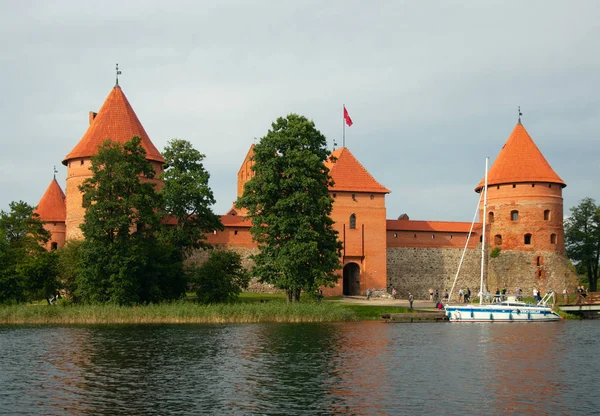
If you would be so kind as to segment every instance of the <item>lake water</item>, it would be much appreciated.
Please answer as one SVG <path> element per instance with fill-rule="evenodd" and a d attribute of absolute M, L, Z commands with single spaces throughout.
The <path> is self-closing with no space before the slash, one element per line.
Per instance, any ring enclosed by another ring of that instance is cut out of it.
<path fill-rule="evenodd" d="M 600 321 L 566 321 L 557 323 L 489 324 L 450 324 L 446 323 L 396 324 L 377 322 L 328 324 L 286 324 L 28 327 L 0 326 L 0 414 L 88 415 L 109 414 L 159 415 L 170 414 L 340 414 L 373 415 L 434 414 L 458 415 L 523 414 L 584 415 L 599 414 L 600 406 L 598 355 L 600 351 Z"/>

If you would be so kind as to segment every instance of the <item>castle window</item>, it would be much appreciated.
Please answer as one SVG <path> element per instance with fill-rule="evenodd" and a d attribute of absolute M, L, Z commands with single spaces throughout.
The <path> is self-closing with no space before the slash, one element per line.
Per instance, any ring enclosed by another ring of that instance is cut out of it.
<path fill-rule="evenodd" d="M 552 186 L 552 184 L 548 184 L 548 187 L 551 188 Z"/>
<path fill-rule="evenodd" d="M 488 221 L 489 223 L 493 223 L 494 221 L 494 212 L 492 212 L 490 211 L 488 215 Z"/>
<path fill-rule="evenodd" d="M 335 193 L 333 193 L 333 198 L 336 198 L 337 194 Z"/>
<path fill-rule="evenodd" d="M 501 246 L 502 244 L 502 236 L 500 234 L 496 234 L 494 238 L 494 245 L 497 246 Z"/>
<path fill-rule="evenodd" d="M 536 261 L 536 266 L 539 267 L 543 265 L 543 257 L 539 255 L 538 256 L 537 255 L 535 259 Z"/>
<path fill-rule="evenodd" d="M 234 233 L 234 235 L 237 235 L 238 234 L 238 230 L 235 230 Z"/>
<path fill-rule="evenodd" d="M 356 229 L 356 216 L 355 214 L 351 214 L 349 220 L 349 228 L 352 229 Z"/>
<path fill-rule="evenodd" d="M 395 238 L 397 238 L 397 233 L 394 233 L 393 236 Z"/>
<path fill-rule="evenodd" d="M 550 210 L 545 210 L 544 213 L 544 220 L 547 221 L 550 219 Z"/>
<path fill-rule="evenodd" d="M 213 230 L 213 234 L 216 235 L 217 234 L 217 230 Z"/>
<path fill-rule="evenodd" d="M 513 210 L 512 212 L 511 210 L 511 220 L 513 221 L 517 221 L 519 217 L 519 212 L 517 210 Z"/>
<path fill-rule="evenodd" d="M 52 242 L 51 245 L 51 250 L 53 251 L 58 249 L 58 243 L 56 242 Z"/>
<path fill-rule="evenodd" d="M 497 185 L 497 189 L 500 189 L 500 185 Z"/>
<path fill-rule="evenodd" d="M 530 185 L 533 187 L 531 188 L 535 187 L 535 184 Z"/>
<path fill-rule="evenodd" d="M 80 165 L 84 165 L 84 160 L 81 160 L 80 163 Z"/>
<path fill-rule="evenodd" d="M 432 239 L 435 239 L 435 234 L 432 234 Z"/>
<path fill-rule="evenodd" d="M 416 232 L 414 235 L 413 233 L 413 238 L 417 238 Z"/>
<path fill-rule="evenodd" d="M 352 200 L 356 200 L 356 195 L 354 194 L 352 194 L 351 198 L 352 196 Z"/>
<path fill-rule="evenodd" d="M 533 235 L 529 234 L 530 233 L 524 235 L 524 243 L 525 245 L 529 245 L 531 244 L 532 236 Z"/>
<path fill-rule="evenodd" d="M 513 184 L 512 187 L 515 188 L 516 188 L 516 184 Z"/>
<path fill-rule="evenodd" d="M 374 195 L 372 193 L 370 196 L 371 201 L 372 200 L 374 199 Z"/>
<path fill-rule="evenodd" d="M 557 244 L 557 236 L 554 232 L 552 235 L 551 233 L 550 239 L 550 243 L 553 244 Z"/>
<path fill-rule="evenodd" d="M 479 239 L 480 244 L 483 240 L 482 241 L 483 236 L 480 236 Z"/>
<path fill-rule="evenodd" d="M 450 239 L 452 240 L 453 239 L 453 235 L 450 235 Z"/>

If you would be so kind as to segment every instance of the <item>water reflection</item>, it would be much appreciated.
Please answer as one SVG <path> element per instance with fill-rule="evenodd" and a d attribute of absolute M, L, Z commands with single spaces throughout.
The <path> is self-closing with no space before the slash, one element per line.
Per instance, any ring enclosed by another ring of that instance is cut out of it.
<path fill-rule="evenodd" d="M 505 414 L 592 414 L 596 408 L 596 400 L 588 391 L 588 386 L 594 385 L 598 368 L 596 357 L 600 329 L 597 323 L 567 322 L 540 324 L 458 324 L 387 324 L 374 322 L 338 324 L 285 324 L 57 327 L 0 327 L 0 413 L 94 414 L 192 414 L 203 413 L 244 414 Z"/>

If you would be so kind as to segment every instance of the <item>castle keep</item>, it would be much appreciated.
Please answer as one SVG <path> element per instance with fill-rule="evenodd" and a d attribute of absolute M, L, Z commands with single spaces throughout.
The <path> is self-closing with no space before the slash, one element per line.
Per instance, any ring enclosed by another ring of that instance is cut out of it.
<path fill-rule="evenodd" d="M 463 248 L 467 248 L 458 285 L 478 290 L 479 280 L 479 250 L 483 224 L 477 222 L 469 239 L 470 222 L 412 221 L 405 215 L 397 219 L 387 219 L 385 197 L 391 191 L 380 183 L 365 169 L 348 148 L 343 147 L 333 151 L 334 161 L 326 161 L 335 185 L 328 190 L 334 201 L 332 217 L 344 247 L 341 258 L 343 267 L 336 287 L 323 289 L 326 295 L 362 295 L 369 289 L 388 291 L 394 286 L 403 297 L 408 291 L 423 297 L 430 287 L 443 291 L 450 287 L 456 273 Z M 487 214 L 481 201 L 479 217 L 487 215 L 486 244 L 494 253 L 486 265 L 488 288 L 506 287 L 510 293 L 520 286 L 525 292 L 536 286 L 543 291 L 576 286 L 576 277 L 565 254 L 564 242 L 562 190 L 566 185 L 550 166 L 519 120 L 489 171 Z M 97 153 L 98 146 L 108 139 L 124 143 L 134 136 L 140 137 L 148 159 L 158 174 L 162 172 L 164 159 L 153 144 L 118 83 L 111 91 L 98 113 L 89 112 L 90 125 L 80 140 L 62 162 L 67 168 L 66 195 L 54 178 L 35 210 L 53 236 L 46 247 L 50 250 L 60 248 L 70 239 L 82 239 L 80 228 L 85 212 L 79 185 L 90 176 L 91 157 Z M 225 229 L 208 236 L 208 241 L 212 244 L 240 252 L 245 259 L 257 250 L 249 232 L 250 222 L 243 217 L 245 213 L 234 206 L 221 219 Z M 242 195 L 245 183 L 252 177 L 252 145 L 237 174 L 237 195 Z M 476 193 L 482 191 L 483 181 L 475 189 Z"/>

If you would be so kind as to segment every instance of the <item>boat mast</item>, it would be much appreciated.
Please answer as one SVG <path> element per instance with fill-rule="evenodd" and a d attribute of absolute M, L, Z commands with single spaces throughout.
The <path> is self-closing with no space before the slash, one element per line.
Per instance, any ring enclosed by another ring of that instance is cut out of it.
<path fill-rule="evenodd" d="M 479 295 L 480 306 L 483 302 L 484 278 L 485 254 L 485 231 L 486 227 L 487 205 L 487 199 L 488 177 L 488 165 L 489 157 L 486 157 L 485 170 L 485 176 L 483 192 L 484 192 L 483 199 L 484 201 L 482 215 L 482 231 L 481 254 L 481 261 L 480 284 L 480 291 Z"/>

